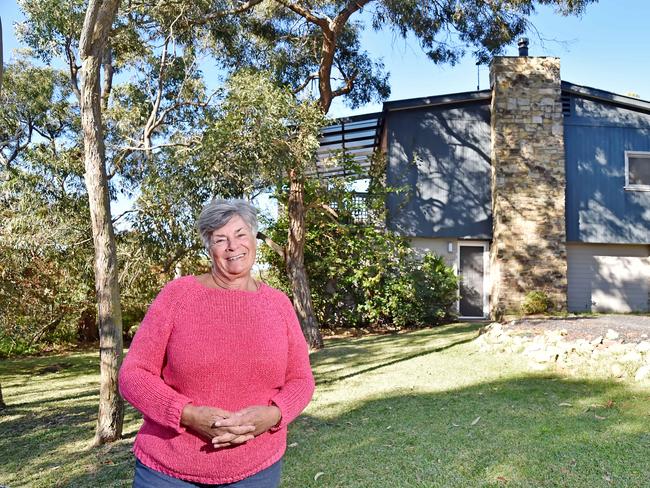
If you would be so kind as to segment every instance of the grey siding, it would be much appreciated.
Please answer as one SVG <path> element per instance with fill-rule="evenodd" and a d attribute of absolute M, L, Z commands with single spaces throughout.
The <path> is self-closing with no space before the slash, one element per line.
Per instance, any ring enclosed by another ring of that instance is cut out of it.
<path fill-rule="evenodd" d="M 568 310 L 573 311 L 626 312 L 637 311 L 648 311 L 648 292 L 650 281 L 650 269 L 649 246 L 637 245 L 615 245 L 569 244 L 567 248 L 568 276 Z"/>
<path fill-rule="evenodd" d="M 574 96 L 571 100 L 572 114 L 564 119 L 567 188 L 566 197 L 567 240 L 590 243 L 650 243 L 650 192 L 628 191 L 624 190 L 625 178 L 625 159 L 624 154 L 625 150 L 650 151 L 650 115 Z"/>
<path fill-rule="evenodd" d="M 413 237 L 452 237 L 486 239 L 491 238 L 490 143 L 490 110 L 487 101 L 453 107 L 430 107 L 389 112 L 386 117 L 388 141 L 387 181 L 389 185 L 404 190 L 398 194 L 390 196 L 387 201 L 389 227 L 403 235 Z"/>

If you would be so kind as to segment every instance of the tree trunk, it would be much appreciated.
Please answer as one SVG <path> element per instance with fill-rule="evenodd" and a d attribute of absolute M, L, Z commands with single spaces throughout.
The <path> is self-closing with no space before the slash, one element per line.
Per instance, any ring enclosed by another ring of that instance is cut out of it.
<path fill-rule="evenodd" d="M 124 402 L 118 392 L 118 374 L 123 354 L 121 309 L 120 305 L 116 245 L 110 210 L 109 188 L 105 164 L 105 151 L 101 112 L 100 67 L 109 33 L 120 0 L 90 1 L 86 15 L 80 41 L 80 55 L 82 60 L 80 94 L 81 123 L 83 132 L 84 146 L 85 180 L 89 200 L 95 255 L 94 265 L 97 302 L 97 312 L 100 343 L 100 395 L 98 417 L 94 441 L 96 445 L 114 441 L 122 436 Z"/>
<path fill-rule="evenodd" d="M 0 383 L 0 410 L 6 408 L 6 404 L 4 402 L 2 394 L 2 388 Z"/>
<path fill-rule="evenodd" d="M 318 323 L 314 315 L 309 282 L 304 263 L 305 228 L 304 185 L 303 181 L 297 170 L 293 169 L 290 172 L 290 190 L 287 209 L 289 221 L 288 242 L 286 254 L 286 267 L 292 286 L 294 308 L 300 321 L 303 333 L 311 349 L 319 349 L 323 347 L 323 342 Z"/>

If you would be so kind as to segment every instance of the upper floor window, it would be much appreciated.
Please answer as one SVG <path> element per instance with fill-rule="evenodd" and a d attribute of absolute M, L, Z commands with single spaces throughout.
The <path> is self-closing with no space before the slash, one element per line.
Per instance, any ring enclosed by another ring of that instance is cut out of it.
<path fill-rule="evenodd" d="M 625 151 L 625 189 L 629 190 L 650 191 L 650 152 L 630 151 Z"/>

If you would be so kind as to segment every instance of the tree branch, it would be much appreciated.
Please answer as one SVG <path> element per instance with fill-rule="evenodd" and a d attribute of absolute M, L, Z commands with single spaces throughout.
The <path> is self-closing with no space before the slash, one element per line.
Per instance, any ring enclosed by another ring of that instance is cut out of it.
<path fill-rule="evenodd" d="M 284 0 L 274 0 L 278 3 L 284 6 L 295 13 L 312 23 L 319 26 L 324 30 L 330 31 L 330 25 L 332 21 L 327 16 L 323 17 L 319 17 L 309 10 L 303 7 L 297 3 Z"/>
<path fill-rule="evenodd" d="M 66 55 L 68 62 L 68 66 L 69 70 L 72 89 L 76 96 L 79 101 L 81 96 L 78 84 L 78 70 L 79 68 L 76 63 L 76 58 L 73 51 L 71 45 L 72 41 L 71 37 L 66 39 L 65 48 Z"/>
<path fill-rule="evenodd" d="M 233 9 L 209 13 L 203 16 L 199 19 L 189 19 L 187 24 L 194 25 L 204 25 L 208 23 L 213 20 L 221 18 L 232 15 L 237 15 L 245 12 L 251 9 L 255 6 L 263 2 L 265 0 L 250 0 L 245 2 L 238 7 Z"/>
<path fill-rule="evenodd" d="M 331 26 L 333 31 L 338 35 L 344 27 L 350 16 L 362 8 L 373 0 L 352 0 L 348 2 L 345 8 L 341 10 L 333 21 Z"/>
<path fill-rule="evenodd" d="M 307 87 L 310 82 L 316 79 L 318 79 L 318 73 L 310 73 L 306 78 L 303 83 L 291 92 L 295 95 Z"/>
<path fill-rule="evenodd" d="M 276 243 L 269 237 L 262 232 L 258 230 L 257 238 L 262 240 L 272 249 L 284 260 L 286 260 L 286 252 L 285 248 L 280 245 Z"/>
<path fill-rule="evenodd" d="M 112 48 L 109 40 L 106 44 L 102 62 L 104 73 L 104 82 L 102 87 L 101 102 L 103 111 L 107 110 L 109 98 L 112 90 L 112 84 L 114 72 L 114 68 L 112 64 Z"/>
<path fill-rule="evenodd" d="M 97 25 L 97 18 L 102 5 L 102 0 L 90 0 L 89 4 L 87 8 L 85 18 L 83 24 L 83 29 L 80 36 L 79 48 L 79 52 L 82 59 L 90 55 L 92 46 L 94 31 Z"/>
<path fill-rule="evenodd" d="M 349 94 L 354 87 L 354 82 L 359 73 L 356 70 L 351 76 L 347 77 L 344 75 L 345 84 L 346 85 L 332 92 L 332 99 L 342 95 Z"/>

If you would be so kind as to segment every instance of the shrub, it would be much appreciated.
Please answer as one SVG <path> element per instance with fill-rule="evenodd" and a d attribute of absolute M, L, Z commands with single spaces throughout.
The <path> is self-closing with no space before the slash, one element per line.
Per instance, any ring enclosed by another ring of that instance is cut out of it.
<path fill-rule="evenodd" d="M 451 308 L 457 298 L 457 279 L 452 269 L 446 266 L 442 258 L 429 254 L 420 259 L 410 247 L 406 239 L 383 228 L 383 212 L 378 209 L 383 203 L 383 197 L 370 202 L 369 217 L 364 223 L 355 223 L 352 194 L 339 182 L 326 189 L 313 182 L 307 184 L 305 196 L 310 209 L 307 215 L 306 228 L 305 264 L 310 281 L 315 315 L 323 327 L 333 328 L 386 326 L 402 328 L 438 324 L 452 317 Z M 289 294 L 291 290 L 282 259 L 266 246 L 261 246 L 260 253 L 269 266 L 263 273 L 265 279 Z M 264 232 L 279 244 L 287 241 L 287 222 L 284 216 L 275 221 L 268 221 Z M 324 208 L 323 203 L 336 203 L 337 218 Z"/>
<path fill-rule="evenodd" d="M 522 312 L 527 315 L 546 313 L 551 310 L 553 303 L 546 293 L 542 291 L 532 291 L 527 293 L 522 304 Z"/>

